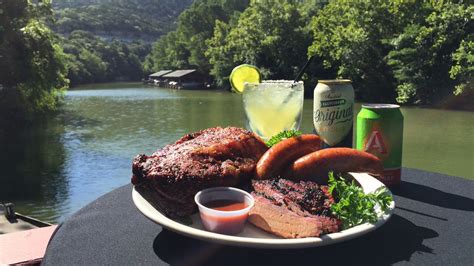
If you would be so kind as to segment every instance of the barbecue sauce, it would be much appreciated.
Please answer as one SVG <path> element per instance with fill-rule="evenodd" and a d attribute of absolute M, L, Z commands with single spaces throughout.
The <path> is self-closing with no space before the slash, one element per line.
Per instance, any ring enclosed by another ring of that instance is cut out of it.
<path fill-rule="evenodd" d="M 248 205 L 244 202 L 240 202 L 232 200 L 214 200 L 203 204 L 207 207 L 215 210 L 224 211 L 235 211 L 245 209 Z"/>
<path fill-rule="evenodd" d="M 219 200 L 215 200 L 209 201 L 203 204 L 206 207 L 222 213 L 223 214 L 215 214 L 203 212 L 201 210 L 200 215 L 203 225 L 206 230 L 218 233 L 231 235 L 235 235 L 242 231 L 243 228 L 248 216 L 248 212 L 242 212 L 245 208 L 249 207 L 247 203 L 236 200 L 221 199 Z M 239 213 L 240 210 L 242 213 Z"/>

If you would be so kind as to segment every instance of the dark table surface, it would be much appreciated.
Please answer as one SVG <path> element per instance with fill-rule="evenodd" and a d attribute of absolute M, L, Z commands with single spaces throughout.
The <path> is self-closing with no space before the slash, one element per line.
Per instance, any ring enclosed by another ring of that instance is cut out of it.
<path fill-rule="evenodd" d="M 396 208 L 391 219 L 379 229 L 362 237 L 341 243 L 322 247 L 294 250 L 277 250 L 242 248 L 220 245 L 192 239 L 166 230 L 143 216 L 133 204 L 131 196 L 132 186 L 128 185 L 119 188 L 101 197 L 74 214 L 60 226 L 51 240 L 43 261 L 44 265 L 75 265 L 79 264 L 92 265 L 102 264 L 119 265 L 152 264 L 159 265 L 324 265 L 330 264 L 363 265 L 374 264 L 378 265 L 399 264 L 430 265 L 474 265 L 474 181 L 440 174 L 411 169 L 403 169 L 402 184 L 392 191 L 395 195 Z"/>

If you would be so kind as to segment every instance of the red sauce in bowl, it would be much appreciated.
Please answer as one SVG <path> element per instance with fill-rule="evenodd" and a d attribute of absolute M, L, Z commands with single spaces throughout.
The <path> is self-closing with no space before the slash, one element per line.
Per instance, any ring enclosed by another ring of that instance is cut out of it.
<path fill-rule="evenodd" d="M 231 235 L 235 235 L 242 231 L 244 224 L 248 217 L 248 213 L 244 214 L 235 216 L 226 217 L 212 216 L 201 213 L 200 215 L 204 228 L 210 231 L 218 233 Z"/>
<path fill-rule="evenodd" d="M 202 190 L 195 195 L 195 201 L 198 206 L 202 224 L 205 229 L 212 232 L 231 235 L 235 235 L 242 231 L 248 217 L 248 213 L 254 202 L 253 197 L 247 192 L 236 188 L 228 187 L 216 187 Z"/>
<path fill-rule="evenodd" d="M 244 209 L 248 206 L 245 202 L 240 202 L 232 200 L 215 200 L 202 204 L 205 206 L 212 209 L 222 211 L 234 211 Z"/>

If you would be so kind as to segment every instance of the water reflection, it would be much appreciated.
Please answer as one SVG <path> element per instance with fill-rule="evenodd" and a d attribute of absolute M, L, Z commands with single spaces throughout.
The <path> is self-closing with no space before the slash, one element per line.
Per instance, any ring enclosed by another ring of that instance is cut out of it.
<path fill-rule="evenodd" d="M 0 137 L 0 163 L 2 170 L 0 176 L 0 201 L 11 202 L 15 203 L 18 212 L 34 216 L 47 221 L 53 222 L 59 219 L 62 214 L 69 212 L 69 199 L 68 182 L 65 172 L 66 153 L 62 141 L 62 137 L 64 133 L 64 126 L 60 118 L 44 119 L 39 124 L 29 128 L 4 129 Z"/>

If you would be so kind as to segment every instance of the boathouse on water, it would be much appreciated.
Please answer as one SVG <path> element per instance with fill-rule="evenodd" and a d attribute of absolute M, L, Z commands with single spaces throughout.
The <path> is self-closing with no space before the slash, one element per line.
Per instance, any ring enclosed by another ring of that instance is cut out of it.
<path fill-rule="evenodd" d="M 161 70 L 153 74 L 149 75 L 147 83 L 150 83 L 162 87 L 178 89 L 203 89 L 209 87 L 207 77 L 195 69 L 188 69 L 186 70 L 174 70 L 176 71 L 168 70 Z"/>
<path fill-rule="evenodd" d="M 164 75 L 169 73 L 173 71 L 174 70 L 161 70 L 159 71 L 149 75 L 147 83 L 155 84 L 156 85 L 160 86 L 164 86 L 166 82 L 166 78 L 163 78 Z"/>
<path fill-rule="evenodd" d="M 195 69 L 190 69 L 188 70 L 177 70 L 163 75 L 163 78 L 167 79 L 168 83 L 166 87 L 174 88 L 179 89 L 204 89 L 206 81 L 206 77 L 200 73 Z"/>

